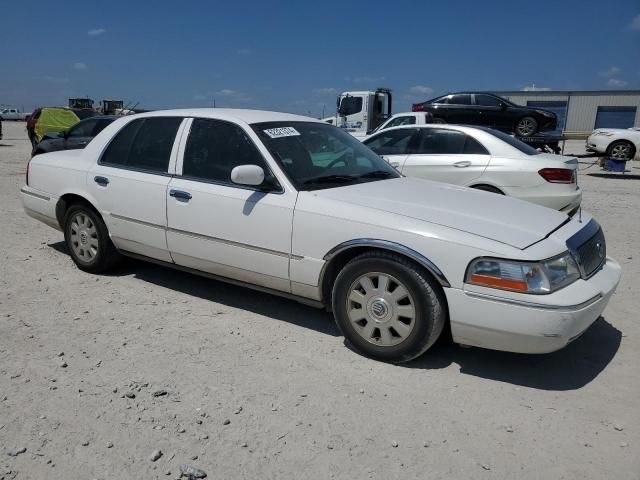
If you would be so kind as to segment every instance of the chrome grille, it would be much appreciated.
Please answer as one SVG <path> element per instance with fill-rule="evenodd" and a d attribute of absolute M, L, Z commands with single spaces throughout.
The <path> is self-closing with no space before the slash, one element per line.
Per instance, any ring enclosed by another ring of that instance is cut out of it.
<path fill-rule="evenodd" d="M 597 272 L 606 260 L 606 242 L 602 230 L 595 220 L 591 220 L 586 226 L 567 241 L 567 245 L 578 265 L 582 278 L 588 278 Z"/>

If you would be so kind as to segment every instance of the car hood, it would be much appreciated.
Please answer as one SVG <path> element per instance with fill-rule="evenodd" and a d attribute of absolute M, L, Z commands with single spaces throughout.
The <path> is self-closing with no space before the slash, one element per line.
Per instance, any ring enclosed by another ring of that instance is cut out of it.
<path fill-rule="evenodd" d="M 518 248 L 523 249 L 543 239 L 569 219 L 567 215 L 558 211 L 509 197 L 453 185 L 412 178 L 402 178 L 385 180 L 314 191 L 318 197 L 377 210 L 427 222 L 470 233 Z"/>
<path fill-rule="evenodd" d="M 591 135 L 595 134 L 599 132 L 606 132 L 616 134 L 627 134 L 631 133 L 636 134 L 640 134 L 640 130 L 637 128 L 634 127 L 625 129 L 621 128 L 603 128 L 594 130 Z"/>

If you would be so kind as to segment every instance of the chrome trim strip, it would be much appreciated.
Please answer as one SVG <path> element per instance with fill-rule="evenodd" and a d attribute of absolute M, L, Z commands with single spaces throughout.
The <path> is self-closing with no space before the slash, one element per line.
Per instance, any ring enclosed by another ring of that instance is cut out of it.
<path fill-rule="evenodd" d="M 332 259 L 337 255 L 349 249 L 357 247 L 372 247 L 392 251 L 408 257 L 420 264 L 430 272 L 443 287 L 450 287 L 450 284 L 440 269 L 427 258 L 415 251 L 403 245 L 393 242 L 385 240 L 373 239 L 363 238 L 365 239 L 356 239 L 344 242 L 330 250 L 324 257 L 325 262 L 320 273 L 320 285 L 323 285 L 324 275 L 327 267 Z"/>
<path fill-rule="evenodd" d="M 167 232 L 177 233 L 199 239 L 211 241 L 223 244 L 247 249 L 260 252 L 288 258 L 291 257 L 289 253 L 269 249 L 224 239 L 186 231 L 172 228 L 167 228 Z"/>
<path fill-rule="evenodd" d="M 548 310 L 563 311 L 569 311 L 580 310 L 591 305 L 602 298 L 601 293 L 588 300 L 579 304 L 566 306 L 562 306 L 539 304 L 538 303 L 501 297 L 488 294 L 474 292 L 464 291 L 464 294 L 471 297 L 494 301 L 504 303 L 526 307 Z"/>
<path fill-rule="evenodd" d="M 112 213 L 108 214 L 113 218 L 117 219 L 131 222 L 146 226 L 163 229 L 166 230 L 166 227 L 163 225 L 156 224 L 148 222 L 143 221 L 129 217 L 124 216 Z"/>
<path fill-rule="evenodd" d="M 48 201 L 50 200 L 50 197 L 33 192 L 25 189 L 25 187 L 22 187 L 20 191 L 21 193 L 35 197 L 43 200 Z"/>
<path fill-rule="evenodd" d="M 168 228 L 162 225 L 155 224 L 116 214 L 110 213 L 110 216 L 114 218 L 139 224 L 146 226 L 163 229 L 168 232 L 176 233 L 189 236 L 196 238 L 220 243 L 274 255 L 292 259 L 293 260 L 300 260 L 304 259 L 304 256 L 295 255 L 285 252 L 268 249 L 252 245 L 219 238 L 173 228 Z"/>
<path fill-rule="evenodd" d="M 189 273 L 219 281 L 250 289 L 255 290 L 293 300 L 315 308 L 324 308 L 324 303 L 308 298 L 299 296 L 286 292 L 272 289 L 234 279 L 213 274 L 173 263 L 167 262 L 150 257 L 122 250 L 117 250 L 123 255 L 163 266 L 172 268 Z"/>

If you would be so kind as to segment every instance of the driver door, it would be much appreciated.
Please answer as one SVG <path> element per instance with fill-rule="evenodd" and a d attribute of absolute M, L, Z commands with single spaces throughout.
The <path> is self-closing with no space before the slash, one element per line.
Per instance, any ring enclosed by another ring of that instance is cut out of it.
<path fill-rule="evenodd" d="M 297 192 L 283 188 L 273 175 L 266 161 L 247 131 L 235 123 L 213 119 L 195 118 L 187 126 L 179 149 L 176 176 L 170 180 L 166 194 L 168 227 L 167 232 L 167 244 L 172 257 L 176 264 L 229 278 L 287 292 L 290 291 L 289 268 L 293 214 Z M 248 164 L 262 166 L 271 188 L 256 188 L 234 184 L 229 177 L 234 166 Z"/>

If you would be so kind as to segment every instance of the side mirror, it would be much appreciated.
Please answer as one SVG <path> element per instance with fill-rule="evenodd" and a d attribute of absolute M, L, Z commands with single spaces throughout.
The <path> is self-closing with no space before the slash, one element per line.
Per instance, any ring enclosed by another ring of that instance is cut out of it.
<path fill-rule="evenodd" d="M 231 180 L 232 182 L 240 185 L 257 186 L 261 185 L 264 181 L 265 177 L 264 170 L 260 166 L 254 165 L 241 165 L 233 168 L 231 172 Z"/>

